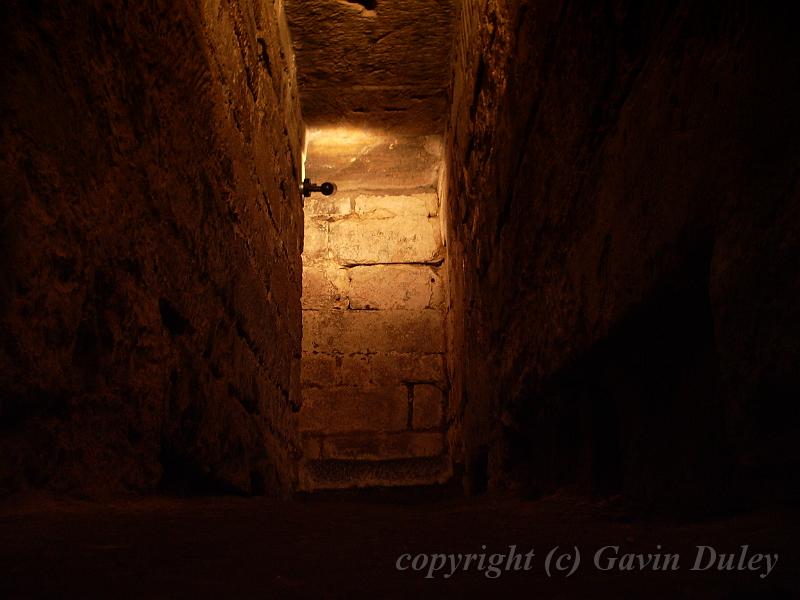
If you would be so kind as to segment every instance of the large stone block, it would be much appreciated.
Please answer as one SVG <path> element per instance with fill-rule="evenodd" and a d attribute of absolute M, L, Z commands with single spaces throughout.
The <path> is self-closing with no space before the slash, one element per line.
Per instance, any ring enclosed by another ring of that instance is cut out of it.
<path fill-rule="evenodd" d="M 436 209 L 431 213 L 431 208 L 437 207 L 437 196 L 435 192 L 405 195 L 401 194 L 385 195 L 357 194 L 352 200 L 357 214 L 368 217 L 374 214 L 388 214 L 396 216 L 402 215 L 427 217 L 436 215 Z"/>
<path fill-rule="evenodd" d="M 445 352 L 443 313 L 434 309 L 415 310 L 356 311 L 350 310 L 339 310 L 303 311 L 303 351 L 308 352 L 336 352 L 346 354 L 354 353 L 377 352 L 423 353 L 428 354 Z"/>
<path fill-rule="evenodd" d="M 327 255 L 328 239 L 328 222 L 315 219 L 307 219 L 304 229 L 304 233 L 303 256 L 304 260 L 310 259 L 325 258 Z"/>
<path fill-rule="evenodd" d="M 362 460 L 394 460 L 408 458 L 430 457 L 441 455 L 444 450 L 444 444 L 443 435 L 438 432 L 403 432 L 391 434 L 358 434 L 329 436 L 321 438 L 322 448 L 322 458 L 327 459 Z M 318 449 L 311 447 L 312 452 Z"/>
<path fill-rule="evenodd" d="M 299 430 L 304 431 L 312 431 L 326 433 L 357 432 L 381 432 L 402 431 L 406 429 L 408 417 L 408 392 L 405 386 L 390 387 L 358 388 L 347 387 L 308 388 L 303 391 L 303 406 L 299 414 Z"/>
<path fill-rule="evenodd" d="M 322 458 L 322 438 L 317 436 L 309 435 L 302 435 L 301 444 L 304 458 L 307 459 L 313 460 Z"/>
<path fill-rule="evenodd" d="M 441 136 L 398 136 L 379 131 L 355 130 L 345 127 L 309 129 L 306 168 L 307 176 L 313 180 L 322 181 L 328 180 L 336 183 L 339 193 L 372 190 L 387 190 L 410 191 L 435 190 L 437 184 L 441 157 Z"/>
<path fill-rule="evenodd" d="M 368 218 L 352 217 L 330 223 L 328 243 L 331 253 L 340 264 L 349 265 L 380 263 L 433 263 L 442 261 L 443 254 L 438 219 L 417 215 L 383 218 Z"/>
<path fill-rule="evenodd" d="M 397 265 L 374 265 L 349 268 L 350 284 L 348 296 L 350 309 L 421 309 L 430 307 L 434 298 L 434 288 L 437 288 L 435 296 L 440 297 L 441 280 L 435 269 L 427 266 Z"/>
<path fill-rule="evenodd" d="M 348 274 L 345 269 L 338 268 L 336 265 L 328 264 L 326 260 L 323 264 L 307 264 L 303 270 L 302 309 L 343 308 L 347 306 L 347 296 Z"/>
<path fill-rule="evenodd" d="M 317 194 L 304 199 L 304 213 L 307 220 L 314 217 L 327 216 L 337 216 L 349 214 L 352 209 L 352 203 L 350 198 L 343 195 L 325 196 Z"/>
<path fill-rule="evenodd" d="M 342 382 L 354 385 L 370 384 L 379 385 L 393 385 L 409 382 L 430 382 L 444 385 L 446 379 L 444 354 L 405 354 L 393 353 L 363 354 L 354 354 L 342 357 L 340 376 Z"/>
<path fill-rule="evenodd" d="M 440 427 L 441 425 L 443 409 L 443 393 L 438 387 L 431 385 L 421 384 L 413 386 L 413 416 L 412 421 L 414 429 L 428 429 Z"/>
<path fill-rule="evenodd" d="M 317 354 L 303 353 L 301 360 L 301 380 L 303 387 L 325 387 L 336 385 L 340 382 L 341 364 L 342 358 L 328 354 Z"/>
<path fill-rule="evenodd" d="M 445 455 L 431 457 L 411 458 L 400 460 L 375 461 L 357 460 L 310 460 L 301 465 L 298 481 L 298 490 L 347 489 L 386 486 L 411 486 L 430 485 L 447 482 L 452 477 L 452 469 L 449 458 Z"/>

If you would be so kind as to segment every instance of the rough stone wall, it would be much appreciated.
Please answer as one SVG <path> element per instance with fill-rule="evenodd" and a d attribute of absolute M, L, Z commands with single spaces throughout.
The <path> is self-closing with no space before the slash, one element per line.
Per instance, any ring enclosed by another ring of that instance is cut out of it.
<path fill-rule="evenodd" d="M 300 486 L 306 489 L 355 486 L 430 483 L 445 477 L 443 418 L 446 393 L 444 323 L 445 292 L 442 244 L 436 187 L 441 149 L 439 137 L 400 137 L 335 130 L 309 131 L 306 170 L 314 180 L 336 182 L 339 191 L 332 197 L 316 195 L 305 202 L 305 247 L 303 257 L 303 406 L 299 416 L 306 464 Z"/>
<path fill-rule="evenodd" d="M 0 352 L 0 490 L 7 491 L 33 486 L 75 493 L 107 493 L 169 486 L 277 494 L 288 491 L 296 475 L 291 458 L 297 447 L 293 407 L 300 404 L 299 372 L 302 215 L 299 194 L 301 124 L 291 55 L 279 2 L 191 2 L 169 1 L 138 2 L 10 2 L 2 7 L 3 84 L 0 93 L 2 112 L 2 250 Z"/>
<path fill-rule="evenodd" d="M 699 503 L 704 491 L 736 492 L 717 483 L 727 475 L 749 468 L 790 477 L 797 465 L 798 398 L 798 256 L 800 125 L 800 56 L 791 8 L 747 2 L 701 3 L 465 1 L 457 21 L 452 113 L 445 140 L 448 174 L 444 185 L 452 304 L 449 325 L 453 385 L 450 412 L 452 453 L 466 465 L 468 488 L 522 483 L 532 488 L 576 482 L 614 491 L 621 490 L 655 504 Z"/>
<path fill-rule="evenodd" d="M 366 126 L 410 134 L 424 135 L 442 132 L 447 111 L 447 94 L 449 57 L 452 41 L 454 2 L 450 0 L 286 0 L 286 8 L 297 58 L 299 83 L 304 117 L 309 126 L 327 127 L 333 125 Z"/>

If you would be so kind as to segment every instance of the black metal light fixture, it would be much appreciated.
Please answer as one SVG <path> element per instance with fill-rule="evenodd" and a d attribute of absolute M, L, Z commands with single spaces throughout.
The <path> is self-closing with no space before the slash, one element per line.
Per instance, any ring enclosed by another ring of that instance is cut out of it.
<path fill-rule="evenodd" d="M 336 192 L 336 184 L 329 182 L 325 182 L 321 184 L 313 184 L 309 178 L 305 178 L 301 186 L 301 195 L 307 198 L 314 192 L 319 192 L 326 196 L 330 196 Z"/>

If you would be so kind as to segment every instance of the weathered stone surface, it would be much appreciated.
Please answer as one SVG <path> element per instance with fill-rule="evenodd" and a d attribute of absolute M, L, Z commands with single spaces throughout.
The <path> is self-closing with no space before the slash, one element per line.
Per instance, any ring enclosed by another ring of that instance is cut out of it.
<path fill-rule="evenodd" d="M 419 133 L 441 131 L 444 123 L 453 13 L 452 2 L 435 0 L 382 0 L 371 11 L 355 2 L 332 0 L 286 0 L 286 5 L 299 68 L 304 117 L 311 124 L 327 124 L 339 122 L 371 124 Z"/>
<path fill-rule="evenodd" d="M 336 489 L 401 486 L 417 486 L 444 483 L 452 477 L 453 470 L 449 458 L 445 455 L 434 457 L 411 458 L 383 461 L 341 460 L 324 460 L 308 461 L 300 468 L 299 489 L 305 491 Z"/>
<path fill-rule="evenodd" d="M 304 353 L 302 360 L 302 384 L 309 387 L 346 386 L 393 386 L 407 383 L 428 382 L 444 387 L 446 380 L 444 354 L 394 353 L 356 354 L 345 355 L 314 353 Z"/>
<path fill-rule="evenodd" d="M 420 216 L 401 216 L 379 219 L 369 219 L 354 217 L 330 223 L 329 249 L 341 265 L 350 265 L 384 263 L 434 263 L 441 262 L 443 254 L 437 219 L 431 219 Z"/>
<path fill-rule="evenodd" d="M 309 353 L 304 353 L 301 362 L 302 367 L 301 372 L 302 385 L 305 387 L 324 387 L 338 385 L 342 382 L 342 357 L 329 354 Z"/>
<path fill-rule="evenodd" d="M 387 215 L 395 216 L 404 215 L 425 216 L 436 216 L 437 201 L 435 192 L 404 195 L 399 194 L 391 195 L 378 195 L 358 194 L 353 196 L 354 212 L 364 216 L 381 215 Z"/>
<path fill-rule="evenodd" d="M 443 354 L 394 353 L 360 354 L 341 355 L 313 353 L 303 353 L 303 386 L 322 387 L 334 385 L 365 386 L 375 385 L 387 386 L 419 382 L 428 382 L 444 385 L 446 378 Z"/>
<path fill-rule="evenodd" d="M 443 315 L 439 310 L 420 310 L 348 311 L 303 311 L 303 351 L 308 352 L 339 352 L 347 354 L 357 352 L 391 352 L 410 353 L 414 352 L 426 354 L 444 352 L 444 334 Z"/>
<path fill-rule="evenodd" d="M 538 487 L 576 481 L 637 496 L 651 506 L 704 505 L 717 511 L 726 488 L 720 480 L 737 461 L 775 473 L 800 462 L 796 437 L 800 427 L 798 361 L 800 321 L 797 317 L 800 199 L 797 179 L 800 90 L 795 11 L 759 3 L 742 12 L 736 3 L 643 3 L 622 12 L 602 4 L 504 2 L 462 2 L 454 64 L 453 104 L 446 143 L 451 160 L 443 206 L 447 215 L 449 282 L 452 299 L 450 342 L 454 378 L 451 398 L 453 450 L 465 463 L 469 481 L 503 483 L 511 472 L 518 481 Z"/>
<path fill-rule="evenodd" d="M 314 460 L 323 459 L 322 450 L 322 438 L 307 434 L 303 434 L 301 440 L 303 455 L 305 459 Z"/>
<path fill-rule="evenodd" d="M 326 196 L 319 194 L 314 194 L 310 197 L 304 199 L 304 213 L 307 220 L 314 217 L 325 216 L 331 216 L 346 215 L 353 211 L 351 198 L 345 194 L 337 193 L 332 196 Z"/>
<path fill-rule="evenodd" d="M 444 258 L 437 186 L 442 152 L 441 137 L 397 135 L 381 130 L 353 127 L 326 127 L 308 131 L 306 174 L 316 181 L 332 180 L 339 188 L 333 199 L 311 201 L 306 206 L 306 229 L 311 238 L 318 238 L 321 227 L 326 230 L 325 246 L 312 240 L 312 252 L 304 256 L 303 337 L 303 386 L 315 398 L 375 393 L 376 386 L 407 390 L 409 382 L 446 382 L 443 359 L 445 298 L 441 264 Z M 386 462 L 395 461 L 401 446 L 390 448 L 374 433 L 338 440 L 338 451 L 327 457 L 323 446 L 339 427 L 369 427 L 367 415 L 351 416 L 357 409 L 350 406 L 348 414 L 325 413 L 328 405 L 319 400 L 303 408 L 307 422 L 314 422 L 323 448 L 319 474 L 348 473 L 352 479 L 339 482 L 335 487 L 361 486 L 375 480 L 376 473 L 357 470 L 332 466 L 329 473 L 323 463 L 355 459 L 358 453 Z M 418 480 L 407 474 L 410 463 L 396 473 L 395 486 Z M 428 460 L 424 457 L 406 458 L 402 460 Z M 427 477 L 439 478 L 439 471 Z M 349 420 L 342 425 L 337 419 Z"/>
<path fill-rule="evenodd" d="M 0 187 L 3 218 L 0 255 L 0 495 L 29 485 L 82 494 L 153 490 L 163 485 L 287 494 L 295 476 L 291 455 L 298 446 L 291 406 L 299 403 L 301 206 L 297 193 L 301 132 L 292 63 L 274 4 L 237 0 L 216 5 L 179 0 L 142 3 L 11 3 L 3 8 L 1 112 Z"/>
<path fill-rule="evenodd" d="M 323 446 L 321 457 L 327 459 L 374 460 L 390 460 L 439 456 L 444 452 L 444 435 L 440 432 L 401 432 L 392 434 L 367 434 L 333 435 L 320 438 Z"/>
<path fill-rule="evenodd" d="M 378 353 L 369 356 L 371 380 L 376 384 L 386 384 L 399 380 L 405 382 L 433 382 L 443 386 L 446 380 L 445 363 L 445 354 L 420 354 Z M 342 368 L 346 373 L 349 368 L 355 369 L 354 364 L 347 362 L 354 357 L 345 357 Z"/>
<path fill-rule="evenodd" d="M 441 389 L 433 385 L 419 384 L 413 386 L 413 414 L 412 423 L 414 429 L 429 429 L 441 427 L 443 409 L 443 395 Z"/>
<path fill-rule="evenodd" d="M 385 194 L 389 191 L 396 191 L 401 197 L 411 193 L 435 190 L 438 180 L 442 148 L 441 135 L 419 136 L 393 135 L 381 130 L 363 129 L 348 127 L 311 128 L 307 133 L 307 144 L 306 175 L 314 180 L 334 182 L 337 186 L 337 194 L 346 194 L 349 198 L 355 193 Z"/>
<path fill-rule="evenodd" d="M 348 304 L 348 292 L 349 280 L 347 271 L 330 264 L 307 266 L 303 269 L 302 309 L 318 309 L 345 308 Z"/>
<path fill-rule="evenodd" d="M 435 269 L 427 266 L 392 265 L 373 265 L 348 269 L 350 279 L 348 292 L 349 308 L 354 309 L 422 309 L 432 307 L 436 302 L 440 307 L 442 293 L 437 289 L 442 287 L 442 281 Z"/>
<path fill-rule="evenodd" d="M 429 475 L 409 477 L 414 461 L 426 461 L 430 450 L 410 443 L 414 438 L 394 438 L 391 444 L 374 432 L 334 439 L 327 454 L 324 446 L 339 429 L 371 428 L 366 403 L 374 397 L 376 386 L 409 392 L 407 383 L 436 382 L 444 386 L 446 379 L 443 356 L 445 297 L 441 263 L 444 257 L 437 188 L 442 151 L 441 136 L 393 135 L 385 131 L 347 127 L 312 129 L 308 134 L 306 174 L 315 181 L 332 180 L 339 190 L 331 199 L 313 199 L 306 204 L 306 229 L 312 240 L 309 253 L 304 258 L 303 385 L 314 401 L 303 407 L 303 419 L 317 428 L 315 435 L 323 445 L 321 458 L 313 445 L 302 472 L 333 477 L 335 472 L 347 478 L 332 487 L 358 486 L 393 477 L 392 484 L 401 485 L 427 479 L 428 484 L 442 476 L 439 467 Z M 341 462 L 361 460 L 404 463 L 402 468 L 377 472 L 342 466 Z M 350 394 L 342 414 L 333 410 L 326 394 L 332 398 Z M 301 486 L 331 486 L 332 481 L 302 476 Z M 422 415 L 417 419 L 426 424 L 434 417 Z M 320 239 L 320 229 L 325 231 L 324 248 Z M 431 410 L 423 399 L 423 410 Z"/>
<path fill-rule="evenodd" d="M 307 224 L 304 231 L 303 256 L 304 261 L 316 259 L 323 259 L 327 257 L 328 245 L 328 223 L 325 221 L 311 219 L 307 219 Z"/>
<path fill-rule="evenodd" d="M 353 388 L 349 387 L 307 388 L 303 390 L 303 406 L 299 414 L 299 426 L 301 431 L 313 431 L 327 434 L 345 432 L 382 432 L 401 431 L 406 429 L 408 416 L 408 391 L 404 385 L 394 387 L 373 387 Z"/>

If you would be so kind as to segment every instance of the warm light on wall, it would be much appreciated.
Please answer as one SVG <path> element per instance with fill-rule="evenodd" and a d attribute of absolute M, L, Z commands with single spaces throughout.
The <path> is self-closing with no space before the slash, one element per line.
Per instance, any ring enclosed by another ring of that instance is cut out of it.
<path fill-rule="evenodd" d="M 350 151 L 357 151 L 363 148 L 386 142 L 390 137 L 384 130 L 371 128 L 362 128 L 343 126 L 331 126 L 333 127 L 312 128 L 306 129 L 306 144 L 314 146 L 316 152 L 328 153 L 326 152 L 346 153 Z"/>

